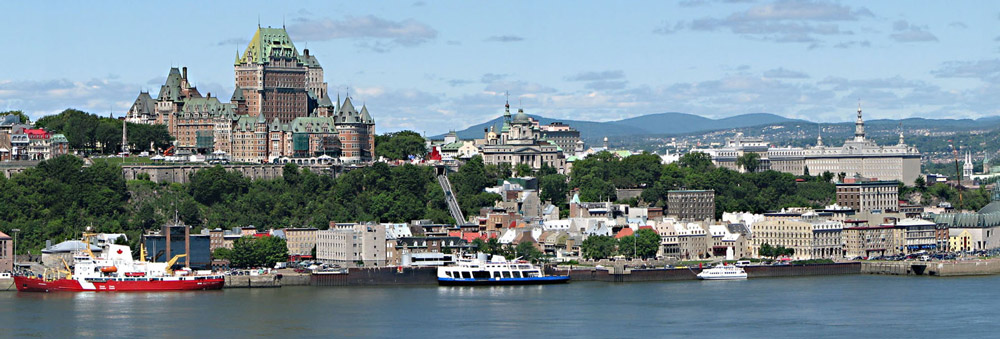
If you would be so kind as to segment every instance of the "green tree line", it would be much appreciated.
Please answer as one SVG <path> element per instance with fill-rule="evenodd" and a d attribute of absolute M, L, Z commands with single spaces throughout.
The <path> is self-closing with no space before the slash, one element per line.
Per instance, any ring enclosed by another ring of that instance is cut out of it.
<path fill-rule="evenodd" d="M 46 116 L 38 120 L 35 125 L 39 128 L 43 128 L 53 133 L 62 133 L 67 137 L 70 149 L 91 150 L 98 153 L 109 154 L 117 153 L 121 150 L 123 121 L 111 118 L 103 117 L 73 109 L 67 109 L 59 114 Z M 172 140 L 166 125 L 152 125 L 127 123 L 127 132 L 129 148 L 136 151 L 149 151 L 151 143 L 155 149 L 165 149 L 169 147 Z"/>
<path fill-rule="evenodd" d="M 92 225 L 97 232 L 125 233 L 136 239 L 142 231 L 156 229 L 177 217 L 197 233 L 203 228 L 227 228 L 251 225 L 262 227 L 312 227 L 326 229 L 330 222 L 406 222 L 416 219 L 427 219 L 441 223 L 453 222 L 447 211 L 443 192 L 434 177 L 433 168 L 410 165 L 391 167 L 383 163 L 348 171 L 335 178 L 289 164 L 284 167 L 282 177 L 274 180 L 250 180 L 217 165 L 193 173 L 188 183 L 156 183 L 146 180 L 125 181 L 118 165 L 100 162 L 87 166 L 77 157 L 66 155 L 42 162 L 8 179 L 0 179 L 0 231 L 10 234 L 11 229 L 20 228 L 18 250 L 22 253 L 29 249 L 37 252 L 48 238 L 56 242 L 78 238 L 85 228 Z M 492 205 L 498 196 L 491 195 L 472 202 L 462 201 L 469 211 Z M 455 186 L 467 194 L 481 195 L 473 187 L 458 181 Z M 458 173 L 476 172 L 463 166 Z"/>

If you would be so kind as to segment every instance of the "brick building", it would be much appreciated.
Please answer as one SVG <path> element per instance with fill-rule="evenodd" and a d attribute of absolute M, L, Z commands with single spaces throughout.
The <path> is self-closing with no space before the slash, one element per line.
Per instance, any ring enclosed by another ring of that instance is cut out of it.
<path fill-rule="evenodd" d="M 895 181 L 863 181 L 850 178 L 836 185 L 837 204 L 841 206 L 847 207 L 859 212 L 895 212 L 899 211 L 898 183 Z"/>

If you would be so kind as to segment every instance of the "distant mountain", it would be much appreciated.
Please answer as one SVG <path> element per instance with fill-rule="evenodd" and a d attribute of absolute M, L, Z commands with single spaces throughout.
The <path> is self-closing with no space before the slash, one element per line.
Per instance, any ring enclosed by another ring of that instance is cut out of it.
<path fill-rule="evenodd" d="M 553 119 L 531 115 L 535 119 L 539 120 L 540 124 L 545 125 L 555 122 L 562 122 L 581 132 L 581 137 L 586 140 L 598 140 L 608 137 L 635 135 L 680 134 L 722 129 L 737 128 L 801 121 L 782 117 L 777 115 L 766 113 L 758 113 L 746 114 L 720 119 L 712 119 L 690 114 L 674 112 L 652 114 L 614 121 L 601 122 L 561 119 Z M 472 126 L 463 130 L 456 132 L 461 139 L 483 138 L 484 130 L 492 125 L 500 126 L 502 119 L 497 118 L 490 121 Z M 431 138 L 442 138 L 442 134 Z"/>

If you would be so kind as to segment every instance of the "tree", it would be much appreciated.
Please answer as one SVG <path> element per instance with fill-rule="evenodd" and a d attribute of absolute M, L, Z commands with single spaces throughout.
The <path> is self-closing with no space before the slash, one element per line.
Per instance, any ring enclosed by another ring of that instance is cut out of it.
<path fill-rule="evenodd" d="M 567 184 L 565 175 L 555 174 L 550 174 L 539 178 L 539 188 L 540 190 L 539 197 L 543 202 L 550 201 L 554 204 L 562 206 L 566 203 L 568 191 L 568 184 Z"/>
<path fill-rule="evenodd" d="M 375 153 L 377 156 L 384 157 L 391 160 L 405 160 L 411 156 L 424 156 L 427 152 L 424 138 L 414 131 L 405 130 L 398 132 L 380 135 L 375 137 Z"/>
<path fill-rule="evenodd" d="M 646 228 L 648 229 L 640 229 L 637 234 L 636 239 L 637 255 L 642 258 L 654 258 L 658 252 L 661 242 L 661 236 L 656 231 Z"/>
<path fill-rule="evenodd" d="M 231 265 L 235 267 L 272 267 L 277 262 L 287 261 L 288 255 L 287 246 L 284 239 L 270 236 L 260 237 L 245 236 L 238 239 L 234 242 L 232 251 L 228 254 Z M 225 251 L 221 254 L 225 255 Z"/>
<path fill-rule="evenodd" d="M 775 248 L 773 247 L 768 243 L 765 243 L 760 246 L 758 254 L 763 257 L 774 257 L 776 256 L 775 252 Z"/>
<path fill-rule="evenodd" d="M 524 163 L 520 163 L 515 166 L 514 170 L 517 176 L 520 177 L 530 176 L 532 173 L 532 169 L 530 165 Z"/>
<path fill-rule="evenodd" d="M 750 152 L 742 155 L 737 159 L 737 165 L 742 168 L 743 168 L 745 172 L 752 173 L 757 172 L 760 162 L 760 155 L 754 152 Z"/>
<path fill-rule="evenodd" d="M 523 242 L 518 243 L 514 250 L 513 258 L 521 258 L 521 259 L 536 263 L 540 261 L 544 254 L 536 247 L 534 243 L 528 240 L 521 241 Z"/>
<path fill-rule="evenodd" d="M 212 258 L 218 260 L 231 260 L 232 254 L 232 250 L 228 248 L 222 247 L 220 247 L 215 249 L 212 254 Z"/>
<path fill-rule="evenodd" d="M 923 176 L 919 176 L 914 180 L 914 185 L 918 191 L 923 192 L 927 191 L 926 190 L 926 182 Z"/>
<path fill-rule="evenodd" d="M 591 235 L 581 244 L 581 250 L 585 258 L 592 259 L 603 259 L 611 257 L 615 252 L 617 242 L 613 237 L 601 235 Z"/>
<path fill-rule="evenodd" d="M 473 251 L 480 253 L 488 253 L 488 251 L 487 242 L 481 238 L 477 238 L 472 241 L 471 246 Z"/>
<path fill-rule="evenodd" d="M 701 152 L 689 152 L 680 157 L 678 161 L 679 165 L 684 168 L 689 168 L 695 171 L 704 171 L 714 166 L 712 162 L 711 156 L 705 153 Z"/>

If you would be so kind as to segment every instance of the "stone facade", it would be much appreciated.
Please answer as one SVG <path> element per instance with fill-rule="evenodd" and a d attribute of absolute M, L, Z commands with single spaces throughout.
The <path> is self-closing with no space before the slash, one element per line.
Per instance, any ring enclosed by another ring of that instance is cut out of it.
<path fill-rule="evenodd" d="M 726 147 L 720 148 L 691 150 L 709 154 L 717 166 L 740 170 L 736 164 L 738 157 L 749 152 L 755 152 L 761 155 L 759 171 L 769 169 L 803 176 L 807 168 L 810 175 L 817 175 L 827 171 L 835 174 L 844 173 L 848 176 L 859 175 L 863 177 L 884 180 L 898 180 L 911 186 L 920 173 L 920 152 L 914 147 L 906 144 L 901 133 L 898 145 L 881 146 L 866 137 L 860 106 L 857 115 L 855 136 L 839 147 L 823 146 L 822 137 L 818 137 L 816 146 L 806 148 L 792 147 L 769 148 L 763 140 L 738 137 L 727 141 Z"/>
<path fill-rule="evenodd" d="M 766 220 L 754 223 L 751 227 L 753 238 L 751 242 L 751 251 L 754 256 L 760 257 L 759 249 L 764 243 L 774 246 L 782 246 L 795 250 L 791 258 L 808 260 L 809 259 L 838 258 L 843 257 L 842 230 L 844 225 L 840 222 L 803 216 L 797 219 L 791 219 L 779 218 Z"/>
<path fill-rule="evenodd" d="M 14 255 L 13 250 L 13 238 L 2 232 L 0 232 L 0 272 L 8 272 L 13 270 Z"/>
<path fill-rule="evenodd" d="M 529 116 L 519 109 L 517 114 L 512 117 L 507 103 L 504 117 L 504 121 L 499 134 L 495 132 L 495 127 L 488 130 L 485 136 L 485 144 L 481 146 L 481 152 L 485 164 L 495 164 L 508 163 L 513 167 L 522 164 L 527 164 L 533 169 L 540 169 L 543 164 L 556 169 L 558 173 L 566 173 L 566 158 L 562 150 L 553 142 L 542 138 L 538 127 L 534 125 Z"/>
<path fill-rule="evenodd" d="M 337 228 L 317 231 L 316 238 L 317 259 L 324 262 L 353 267 L 359 263 L 366 267 L 386 265 L 386 230 L 384 225 L 347 225 Z"/>
<path fill-rule="evenodd" d="M 313 250 L 317 243 L 317 229 L 313 228 L 287 228 L 283 230 L 284 232 L 287 246 L 290 256 L 307 256 L 311 255 Z"/>
<path fill-rule="evenodd" d="M 860 181 L 850 182 L 838 183 L 836 189 L 837 204 L 844 207 L 850 208 L 858 212 L 877 212 L 882 213 L 899 211 L 898 183 L 894 181 Z"/>
<path fill-rule="evenodd" d="M 714 190 L 670 190 L 667 194 L 667 209 L 666 214 L 671 215 L 683 220 L 703 220 L 715 218 Z"/>

